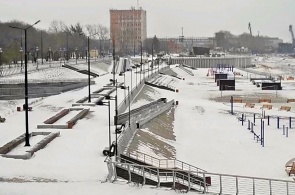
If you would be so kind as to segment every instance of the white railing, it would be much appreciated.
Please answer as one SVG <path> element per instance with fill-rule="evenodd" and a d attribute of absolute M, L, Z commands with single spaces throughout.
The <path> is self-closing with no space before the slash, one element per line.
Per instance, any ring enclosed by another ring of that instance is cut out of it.
<path fill-rule="evenodd" d="M 188 186 L 190 190 L 192 188 L 198 190 L 205 194 L 209 194 L 246 195 L 295 195 L 295 183 L 294 181 L 266 178 L 254 177 L 235 175 L 214 173 L 206 172 L 184 171 L 179 175 L 179 169 L 168 169 L 159 168 L 152 166 L 147 166 L 129 163 L 115 162 L 109 161 L 111 160 L 106 160 L 108 166 L 112 166 L 114 170 L 116 166 L 123 167 L 128 171 L 129 175 L 129 181 L 135 180 L 130 177 L 132 176 L 131 172 L 135 172 L 139 175 L 144 178 L 143 180 L 144 182 L 146 177 L 157 182 L 159 187 L 163 183 L 168 181 L 172 181 L 174 187 L 176 181 Z M 116 171 L 113 171 L 111 176 L 110 183 L 117 179 Z M 199 176 L 197 180 L 194 176 L 198 174 Z M 153 172 L 149 173 L 149 170 L 153 170 Z M 146 184 L 143 182 L 142 185 Z"/>

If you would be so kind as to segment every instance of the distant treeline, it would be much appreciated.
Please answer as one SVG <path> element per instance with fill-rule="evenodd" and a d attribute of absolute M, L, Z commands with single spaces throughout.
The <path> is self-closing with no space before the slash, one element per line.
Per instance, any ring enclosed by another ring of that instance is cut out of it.
<path fill-rule="evenodd" d="M 90 34 L 97 34 L 90 37 L 90 49 L 96 49 L 103 53 L 108 52 L 110 48 L 109 35 L 109 29 L 103 25 L 97 24 L 92 25 L 88 24 L 83 26 L 79 23 L 72 25 L 67 25 L 61 21 L 53 20 L 50 26 L 47 30 L 38 29 L 38 24 L 27 30 L 27 47 L 29 54 L 29 58 L 33 59 L 37 54 L 40 59 L 43 53 L 43 59 L 47 59 L 51 54 L 51 58 L 58 57 L 62 52 L 67 53 L 62 55 L 69 57 L 74 53 L 79 53 L 80 56 L 85 56 L 86 52 L 87 42 L 87 37 L 79 34 L 89 35 Z M 19 29 L 11 28 L 8 26 L 12 26 L 20 28 L 27 28 L 32 24 L 27 24 L 23 22 L 14 20 L 9 22 L 0 22 L 0 47 L 3 51 L 0 55 L 0 64 L 8 64 L 15 63 L 23 59 L 24 61 L 25 39 L 24 31 Z M 41 33 L 42 34 L 42 42 L 41 40 Z M 41 41 L 43 46 L 41 48 Z"/>

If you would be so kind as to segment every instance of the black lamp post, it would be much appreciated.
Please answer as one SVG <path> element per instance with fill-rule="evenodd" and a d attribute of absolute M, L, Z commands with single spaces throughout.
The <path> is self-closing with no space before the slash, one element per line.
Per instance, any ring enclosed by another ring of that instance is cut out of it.
<path fill-rule="evenodd" d="M 140 44 L 141 48 L 141 61 L 140 66 L 141 64 L 140 69 L 140 82 L 141 84 L 141 79 L 142 65 L 143 65 L 142 60 L 142 41 L 140 41 L 141 46 Z"/>
<path fill-rule="evenodd" d="M 49 57 L 48 55 L 49 59 L 48 57 L 49 64 L 49 67 L 51 67 L 51 48 L 49 46 L 48 51 Z"/>
<path fill-rule="evenodd" d="M 104 101 L 99 102 L 99 105 L 107 105 L 108 107 L 108 111 L 109 125 L 109 150 L 108 155 L 111 157 L 112 156 L 111 151 L 111 145 L 112 147 L 111 138 L 111 124 L 110 119 L 111 121 L 110 116 L 110 100 L 106 101 L 108 102 L 102 102 Z"/>
<path fill-rule="evenodd" d="M 43 38 L 42 34 L 43 34 L 41 30 L 41 52 L 42 64 L 43 66 Z"/>
<path fill-rule="evenodd" d="M 132 67 L 130 67 L 131 77 L 131 91 L 132 89 Z"/>
<path fill-rule="evenodd" d="M 61 65 L 62 57 L 61 59 L 62 53 L 62 48 L 60 48 L 60 67 Z"/>
<path fill-rule="evenodd" d="M 154 43 L 152 41 L 152 60 L 151 64 L 152 72 L 153 74 L 153 53 L 154 47 Z"/>
<path fill-rule="evenodd" d="M 129 128 L 130 126 L 130 91 L 129 86 L 120 86 L 120 88 L 126 90 L 127 88 L 128 92 L 128 96 L 129 110 Z"/>
<path fill-rule="evenodd" d="M 68 32 L 66 32 L 67 45 L 66 52 L 66 57 L 68 63 L 69 58 L 68 53 L 69 49 L 68 44 Z"/>
<path fill-rule="evenodd" d="M 115 115 L 114 122 L 115 126 L 116 142 L 115 154 L 117 157 L 117 135 L 119 132 L 117 128 L 117 123 L 118 125 L 117 121 L 118 115 L 117 94 L 117 80 L 114 80 L 110 79 L 111 82 L 115 83 L 116 94 L 114 98 L 110 96 L 106 96 L 106 99 L 109 100 L 115 100 Z"/>
<path fill-rule="evenodd" d="M 86 63 L 87 63 L 88 53 L 87 53 L 88 52 L 88 47 L 85 48 L 85 58 L 86 58 Z M 88 39 L 87 39 L 88 40 Z M 88 42 L 88 41 L 87 42 Z"/>
<path fill-rule="evenodd" d="M 20 51 L 21 59 L 21 71 L 22 73 L 23 64 L 23 60 L 22 55 L 23 57 L 23 51 L 22 47 L 20 47 Z"/>
<path fill-rule="evenodd" d="M 0 48 L 0 62 L 1 70 L 0 68 L 1 72 L 1 76 L 2 74 L 3 67 L 2 64 L 2 48 Z"/>
<path fill-rule="evenodd" d="M 97 55 L 97 50 L 95 46 L 95 61 L 96 63 Z"/>
<path fill-rule="evenodd" d="M 91 102 L 91 96 L 90 92 L 91 94 L 90 87 L 90 47 L 89 43 L 90 45 L 89 37 L 89 35 L 87 38 L 88 42 L 87 40 L 88 44 L 87 43 L 88 47 L 88 87 L 89 85 L 88 92 L 88 102 Z"/>
<path fill-rule="evenodd" d="M 76 65 L 77 63 L 78 55 L 77 48 L 76 46 L 75 51 Z"/>
<path fill-rule="evenodd" d="M 113 72 L 112 70 L 113 74 L 113 86 L 115 86 L 114 80 L 115 81 L 116 80 L 115 77 L 115 68 L 116 64 L 115 49 L 115 39 L 113 38 L 112 42 L 113 40 L 113 54 L 112 52 L 113 58 Z"/>
<path fill-rule="evenodd" d="M 136 69 L 136 89 L 137 87 L 137 73 L 138 75 L 137 70 L 137 64 L 135 65 Z"/>
<path fill-rule="evenodd" d="M 38 20 L 38 21 L 26 28 L 22 28 L 11 26 L 9 26 L 9 27 L 17 29 L 24 30 L 25 34 L 25 119 L 26 125 L 25 142 L 25 146 L 30 146 L 29 139 L 30 139 L 29 135 L 29 131 L 28 114 L 28 82 L 27 65 L 28 58 L 27 45 L 27 30 L 33 26 L 40 22 L 40 20 Z"/>
<path fill-rule="evenodd" d="M 86 54 L 86 60 L 87 62 L 87 57 L 88 57 L 88 101 L 90 104 L 91 100 L 91 96 L 90 83 L 90 36 L 93 36 L 99 34 L 97 33 L 87 36 L 83 33 L 78 34 L 81 35 L 83 35 L 87 37 L 87 41 Z M 87 56 L 87 52 L 88 52 L 88 56 Z"/>
<path fill-rule="evenodd" d="M 63 55 L 64 63 L 63 63 L 65 66 L 65 59 L 67 56 L 67 49 L 65 47 L 64 49 L 63 52 L 64 50 Z"/>
<path fill-rule="evenodd" d="M 36 59 L 36 68 L 38 71 L 38 52 L 39 50 L 37 46 L 36 49 L 36 57 L 35 55 Z"/>

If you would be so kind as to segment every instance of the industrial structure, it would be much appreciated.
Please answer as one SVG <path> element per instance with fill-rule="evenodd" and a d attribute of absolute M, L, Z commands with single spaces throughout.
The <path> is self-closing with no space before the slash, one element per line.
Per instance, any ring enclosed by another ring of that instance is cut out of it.
<path fill-rule="evenodd" d="M 139 53 L 140 49 L 141 49 L 141 45 L 147 37 L 147 30 L 146 11 L 141 8 L 136 9 L 132 6 L 130 10 L 124 10 L 110 9 L 110 36 L 116 51 L 124 55 L 128 54 Z"/>

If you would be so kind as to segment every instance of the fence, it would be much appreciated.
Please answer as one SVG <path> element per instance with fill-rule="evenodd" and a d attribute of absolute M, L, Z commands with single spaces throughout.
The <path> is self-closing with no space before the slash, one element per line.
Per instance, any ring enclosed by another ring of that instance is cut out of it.
<path fill-rule="evenodd" d="M 229 66 L 240 67 L 247 67 L 251 66 L 251 57 L 247 56 L 233 56 L 229 57 L 171 57 L 169 61 L 170 64 L 185 64 L 194 68 L 212 68 L 216 67 L 217 64 L 228 64 Z"/>
<path fill-rule="evenodd" d="M 171 182 L 175 188 L 175 182 L 178 182 L 188 186 L 189 189 L 193 189 L 199 191 L 203 193 L 208 194 L 249 195 L 291 195 L 295 194 L 295 184 L 293 181 L 273 179 L 268 178 L 252 177 L 236 175 L 224 174 L 206 172 L 186 171 L 182 171 L 186 174 L 178 174 L 179 169 L 166 169 L 150 166 L 141 165 L 128 163 L 117 162 L 113 162 L 108 159 L 106 161 L 108 165 L 109 169 L 113 169 L 113 171 L 109 171 L 109 174 L 113 174 L 108 177 L 111 181 L 116 180 L 117 176 L 116 172 L 115 167 L 120 167 L 125 168 L 129 175 L 129 181 L 136 181 L 144 185 L 146 184 L 147 178 L 155 182 L 157 186 L 165 186 L 164 183 Z M 196 181 L 195 174 L 203 177 L 203 182 L 198 179 L 196 183 Z M 137 173 L 135 175 L 131 173 Z M 141 176 L 140 180 L 138 176 Z"/>

